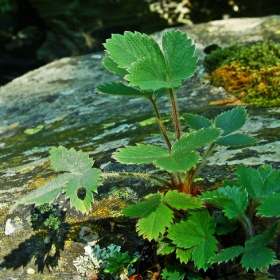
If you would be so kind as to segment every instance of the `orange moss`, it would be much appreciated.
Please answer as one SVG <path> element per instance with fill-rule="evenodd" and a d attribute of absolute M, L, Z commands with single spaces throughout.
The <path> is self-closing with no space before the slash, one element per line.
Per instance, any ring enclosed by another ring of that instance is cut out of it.
<path fill-rule="evenodd" d="M 263 67 L 259 70 L 252 70 L 248 67 L 241 66 L 238 62 L 233 62 L 229 65 L 224 65 L 217 69 L 212 72 L 210 79 L 213 85 L 218 86 L 223 86 L 227 90 L 232 93 L 236 95 L 245 102 L 248 102 L 252 104 L 261 105 L 263 101 L 265 106 L 265 102 L 270 102 L 270 100 L 280 98 L 279 88 L 280 86 L 280 63 L 274 66 L 269 66 Z M 277 99 L 276 102 L 280 102 Z"/>

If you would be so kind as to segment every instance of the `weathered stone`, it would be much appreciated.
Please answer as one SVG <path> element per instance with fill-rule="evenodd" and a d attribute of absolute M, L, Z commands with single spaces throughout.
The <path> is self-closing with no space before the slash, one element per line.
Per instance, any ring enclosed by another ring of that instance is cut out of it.
<path fill-rule="evenodd" d="M 102 52 L 79 57 L 65 58 L 51 63 L 14 80 L 0 89 L 0 191 L 1 195 L 0 206 L 0 232 L 2 236 L 0 243 L 0 278 L 16 277 L 18 279 L 38 279 L 39 276 L 26 274 L 28 268 L 36 269 L 43 266 L 45 254 L 50 254 L 53 248 L 48 248 L 39 232 L 33 232 L 30 222 L 30 207 L 20 207 L 15 213 L 7 216 L 7 211 L 16 199 L 42 184 L 48 179 L 55 175 L 50 169 L 48 161 L 48 150 L 53 146 L 63 145 L 86 151 L 96 160 L 95 165 L 106 171 L 119 170 L 133 170 L 133 166 L 126 167 L 115 163 L 110 154 L 121 146 L 138 143 L 161 143 L 156 125 L 148 123 L 153 114 L 150 105 L 143 99 L 126 99 L 121 97 L 98 94 L 93 90 L 101 83 L 115 81 L 117 77 L 107 72 L 101 64 Z M 197 45 L 197 52 L 200 57 L 199 70 L 178 92 L 178 103 L 181 112 L 192 112 L 199 113 L 207 117 L 212 117 L 229 108 L 225 106 L 208 106 L 209 102 L 231 97 L 221 88 L 214 88 L 206 81 L 201 63 L 204 57 L 203 49 L 208 45 L 216 43 L 222 46 L 236 42 L 262 40 L 269 37 L 279 41 L 280 35 L 275 28 L 277 21 L 279 27 L 280 17 L 273 17 L 250 19 L 235 19 L 224 21 L 218 21 L 181 29 L 194 38 Z M 120 212 L 127 200 L 119 193 L 115 195 L 116 183 L 101 186 L 92 212 L 88 217 L 84 217 L 68 207 L 63 198 L 57 198 L 68 210 L 63 234 L 69 234 L 64 241 L 64 251 L 58 250 L 60 255 L 57 267 L 52 269 L 52 275 L 58 279 L 79 279 L 72 261 L 83 252 L 83 245 L 78 237 L 82 227 L 88 227 L 103 239 L 99 242 L 104 246 L 113 243 L 129 247 L 131 251 L 137 250 L 137 246 L 144 245 L 134 232 L 134 226 L 130 220 L 122 219 Z M 280 159 L 280 141 L 279 137 L 280 123 L 280 109 L 255 108 L 247 107 L 250 118 L 243 130 L 259 139 L 259 143 L 245 149 L 218 148 L 207 167 L 202 171 L 206 181 L 213 184 L 233 175 L 234 166 L 241 163 L 254 166 L 269 162 L 277 169 Z M 150 191 L 148 183 L 135 181 L 122 181 L 123 193 L 128 190 L 126 183 L 130 184 L 130 197 L 141 197 Z M 169 117 L 169 105 L 164 96 L 158 104 L 163 117 Z M 151 166 L 143 166 L 144 171 L 149 170 Z M 16 268 L 15 272 L 7 268 Z M 45 269 L 43 275 L 49 272 Z M 161 33 L 154 36 L 160 37 Z"/>

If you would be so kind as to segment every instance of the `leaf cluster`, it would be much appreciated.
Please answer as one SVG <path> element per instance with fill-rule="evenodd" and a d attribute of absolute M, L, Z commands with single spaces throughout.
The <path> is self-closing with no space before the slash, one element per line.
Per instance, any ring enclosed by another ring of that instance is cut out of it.
<path fill-rule="evenodd" d="M 128 85 L 119 82 L 101 85 L 97 89 L 98 92 L 110 94 L 116 94 L 126 96 L 144 97 L 155 100 L 167 93 L 167 88 L 176 88 L 182 85 L 183 81 L 193 75 L 197 68 L 195 64 L 198 58 L 194 56 L 195 48 L 188 36 L 178 31 L 172 30 L 165 33 L 162 39 L 161 46 L 152 38 L 147 35 L 136 32 L 134 33 L 126 31 L 123 35 L 113 34 L 112 38 L 108 39 L 104 45 L 107 51 L 103 61 L 104 65 L 109 71 L 126 80 Z"/>

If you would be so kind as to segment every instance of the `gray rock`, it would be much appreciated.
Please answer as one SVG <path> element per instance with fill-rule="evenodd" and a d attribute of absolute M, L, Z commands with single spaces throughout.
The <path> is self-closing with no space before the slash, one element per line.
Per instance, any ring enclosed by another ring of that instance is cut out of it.
<path fill-rule="evenodd" d="M 147 121 L 153 116 L 150 105 L 145 100 L 124 98 L 99 94 L 93 90 L 101 83 L 116 81 L 117 77 L 107 72 L 102 65 L 102 52 L 84 56 L 60 59 L 14 80 L 0 89 L 0 191 L 1 195 L 0 206 L 1 220 L 0 231 L 3 235 L 0 241 L 0 278 L 36 279 L 36 275 L 25 275 L 27 262 L 32 268 L 36 267 L 34 256 L 43 263 L 44 257 L 38 253 L 41 249 L 44 254 L 46 247 L 39 242 L 39 234 L 33 232 L 30 222 L 30 207 L 21 207 L 16 213 L 7 216 L 7 211 L 17 198 L 43 184 L 46 180 L 54 175 L 48 164 L 48 151 L 51 147 L 61 145 L 86 151 L 96 160 L 95 164 L 107 170 L 112 170 L 120 168 L 110 157 L 111 152 L 122 146 L 139 142 L 162 144 L 156 125 L 149 125 Z M 212 101 L 231 98 L 223 89 L 210 86 L 204 79 L 205 74 L 201 63 L 204 57 L 203 50 L 207 45 L 216 43 L 223 46 L 236 42 L 248 42 L 262 40 L 269 38 L 280 41 L 280 34 L 275 31 L 280 22 L 280 16 L 263 18 L 237 19 L 218 21 L 181 28 L 197 43 L 197 53 L 200 57 L 199 70 L 178 92 L 178 101 L 180 112 L 195 112 L 211 118 L 230 107 L 223 106 L 207 106 Z M 280 156 L 279 121 L 280 109 L 254 108 L 247 107 L 250 118 L 244 130 L 259 139 L 259 143 L 245 149 L 235 149 L 219 148 L 206 168 L 203 175 L 209 182 L 221 180 L 227 176 L 232 176 L 232 166 L 242 163 L 249 165 L 257 165 L 270 162 L 275 168 L 279 166 Z M 100 234 L 94 227 L 108 229 L 103 235 L 104 244 L 116 243 L 123 244 L 123 239 L 130 246 L 130 250 L 135 250 L 142 241 L 132 232 L 134 228 L 130 221 L 126 221 L 121 218 L 118 210 L 122 208 L 120 196 L 109 197 L 108 192 L 115 186 L 105 185 L 96 200 L 92 214 L 87 219 L 70 209 L 66 221 L 79 232 L 83 226 L 90 226 L 93 232 Z M 72 260 L 83 253 L 83 245 L 79 239 L 72 237 L 60 254 L 58 265 L 51 273 L 59 279 L 78 279 Z M 132 192 L 139 189 L 138 197 L 150 191 L 148 184 L 133 182 Z M 159 105 L 163 117 L 169 117 L 169 106 L 167 98 L 162 98 Z M 62 198 L 58 198 L 64 207 L 68 207 Z M 162 33 L 157 33 L 154 37 L 159 38 Z M 16 267 L 15 271 L 7 269 Z M 46 269 L 43 274 L 48 274 Z"/>

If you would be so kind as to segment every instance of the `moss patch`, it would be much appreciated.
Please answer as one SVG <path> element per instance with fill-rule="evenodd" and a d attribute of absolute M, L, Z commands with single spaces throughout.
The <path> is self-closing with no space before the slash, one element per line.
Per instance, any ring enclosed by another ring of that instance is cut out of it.
<path fill-rule="evenodd" d="M 210 55 L 205 58 L 204 66 L 207 72 L 210 73 L 209 79 L 214 86 L 221 86 L 226 88 L 229 92 L 235 94 L 244 103 L 257 106 L 274 107 L 280 106 L 280 94 L 279 90 L 280 82 L 280 44 L 272 41 L 266 41 L 248 45 L 233 46 L 229 48 L 219 49 L 212 51 Z"/>

